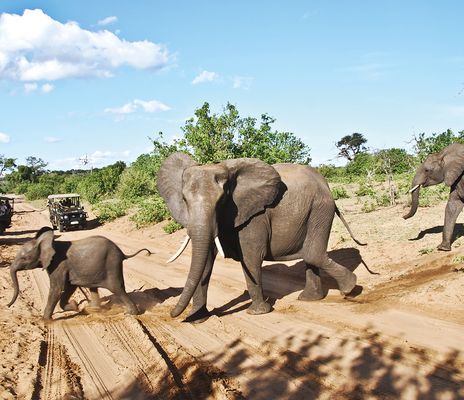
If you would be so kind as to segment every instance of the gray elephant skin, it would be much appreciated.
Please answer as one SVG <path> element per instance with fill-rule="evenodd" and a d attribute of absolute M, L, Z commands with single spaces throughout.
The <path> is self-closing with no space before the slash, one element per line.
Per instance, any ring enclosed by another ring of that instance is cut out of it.
<path fill-rule="evenodd" d="M 293 164 L 277 164 L 272 166 L 257 159 L 248 158 L 227 160 L 214 164 L 198 165 L 188 154 L 174 153 L 163 161 L 158 175 L 157 184 L 159 192 L 166 202 L 174 218 L 185 227 L 192 242 L 192 260 L 187 280 L 177 305 L 171 311 L 172 318 L 180 315 L 193 298 L 192 310 L 187 320 L 204 321 L 209 314 L 206 307 L 208 286 L 214 261 L 218 251 L 215 245 L 215 238 L 219 237 L 225 256 L 241 262 L 252 303 L 246 311 L 251 314 L 262 314 L 270 311 L 272 306 L 263 299 L 261 268 L 263 261 L 287 261 L 302 258 L 307 265 L 305 288 L 299 296 L 299 300 L 318 300 L 324 297 L 319 274 L 321 268 L 335 279 L 342 294 L 349 294 L 356 285 L 356 275 L 349 270 L 330 259 L 327 253 L 327 246 L 335 211 L 339 215 L 352 236 L 348 226 L 336 206 L 326 181 L 316 170 L 308 166 Z"/>
<path fill-rule="evenodd" d="M 442 183 L 443 182 L 450 187 L 450 192 L 445 212 L 444 225 L 442 236 L 442 241 L 437 248 L 443 251 L 451 251 L 451 242 L 457 218 L 464 206 L 464 181 L 463 177 L 464 167 L 464 145 L 456 143 L 448 146 L 438 153 L 434 153 L 429 155 L 417 170 L 412 182 L 411 189 L 411 194 L 412 198 L 410 211 L 402 218 L 407 219 L 415 215 L 419 204 L 419 197 L 420 187 L 426 187 Z"/>
<path fill-rule="evenodd" d="M 19 285 L 17 277 L 17 272 L 41 267 L 47 270 L 50 280 L 50 289 L 48 299 L 43 316 L 44 320 L 51 320 L 53 312 L 59 300 L 62 309 L 66 311 L 77 311 L 77 303 L 68 301 L 78 286 L 91 289 L 91 306 L 98 307 L 99 303 L 98 292 L 98 287 L 108 289 L 122 300 L 129 314 L 139 314 L 139 310 L 126 293 L 122 268 L 124 260 L 132 257 L 143 251 L 153 254 L 147 249 L 142 249 L 131 255 L 125 255 L 115 243 L 102 236 L 93 236 L 75 241 L 55 241 L 53 230 L 47 226 L 38 231 L 35 238 L 25 243 L 19 250 L 10 268 L 14 291 L 13 297 L 8 306 L 9 308 L 16 300 L 19 293 Z"/>

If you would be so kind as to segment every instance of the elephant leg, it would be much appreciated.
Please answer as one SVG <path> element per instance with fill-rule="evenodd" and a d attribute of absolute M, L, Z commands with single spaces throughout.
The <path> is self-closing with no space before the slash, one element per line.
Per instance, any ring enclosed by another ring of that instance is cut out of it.
<path fill-rule="evenodd" d="M 208 256 L 204 271 L 200 282 L 195 291 L 192 300 L 192 309 L 190 313 L 186 319 L 186 321 L 190 322 L 199 323 L 204 321 L 209 318 L 210 314 L 208 310 L 206 305 L 207 301 L 207 293 L 213 266 L 217 253 L 217 249 L 213 249 Z"/>
<path fill-rule="evenodd" d="M 55 283 L 55 284 L 51 282 L 50 287 L 47 303 L 44 311 L 43 318 L 44 320 L 48 321 L 52 320 L 52 315 L 55 308 L 59 300 L 62 293 L 62 288 Z"/>
<path fill-rule="evenodd" d="M 63 311 L 78 311 L 78 306 L 76 301 L 75 300 L 69 301 L 70 298 L 75 291 L 76 290 L 76 286 L 71 284 L 67 282 L 66 281 L 65 286 L 60 298 L 60 307 L 61 307 Z"/>
<path fill-rule="evenodd" d="M 463 208 L 464 204 L 459 197 L 455 191 L 451 191 L 448 202 L 446 206 L 445 215 L 444 226 L 441 244 L 436 248 L 443 251 L 451 251 L 451 243 L 452 237 L 457 219 Z"/>
<path fill-rule="evenodd" d="M 100 309 L 101 305 L 100 297 L 99 296 L 98 292 L 98 288 L 89 288 L 90 292 L 90 300 L 88 306 L 86 307 L 87 309 L 96 310 Z"/>
<path fill-rule="evenodd" d="M 356 275 L 345 267 L 337 263 L 328 257 L 327 252 L 327 247 L 335 210 L 335 203 L 331 200 L 322 199 L 314 203 L 309 218 L 307 235 L 302 249 L 304 261 L 308 264 L 320 268 L 335 279 L 341 293 L 345 295 L 351 292 L 356 285 Z M 310 279 L 314 279 L 313 274 L 309 274 Z M 309 288 L 312 284 L 309 281 Z"/>
<path fill-rule="evenodd" d="M 126 308 L 127 313 L 132 315 L 136 315 L 141 314 L 134 302 L 131 300 L 126 292 L 124 282 L 122 275 L 122 270 L 121 272 L 121 281 L 119 282 L 113 283 L 107 286 L 110 291 L 121 299 Z"/>
<path fill-rule="evenodd" d="M 324 294 L 322 288 L 319 268 L 312 265 L 307 265 L 306 274 L 306 282 L 305 287 L 298 297 L 299 300 L 306 301 L 315 301 L 324 298 Z"/>
<path fill-rule="evenodd" d="M 262 260 L 256 259 L 247 259 L 247 261 L 242 261 L 241 263 L 244 273 L 246 281 L 247 287 L 252 303 L 247 310 L 248 314 L 256 315 L 263 314 L 267 313 L 271 311 L 271 305 L 265 301 L 263 296 L 262 285 L 261 268 Z"/>

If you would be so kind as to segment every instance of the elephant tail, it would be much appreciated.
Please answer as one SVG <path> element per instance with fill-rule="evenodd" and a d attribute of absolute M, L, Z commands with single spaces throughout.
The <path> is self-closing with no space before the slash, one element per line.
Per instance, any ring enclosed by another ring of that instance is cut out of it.
<path fill-rule="evenodd" d="M 130 255 L 127 255 L 123 254 L 124 258 L 124 259 L 128 259 L 133 257 L 137 255 L 141 252 L 144 251 L 148 252 L 148 256 L 149 255 L 155 254 L 146 248 L 142 248 L 144 249 L 141 249 L 134 253 Z"/>
<path fill-rule="evenodd" d="M 351 237 L 358 245 L 362 246 L 366 246 L 367 244 L 368 243 L 363 243 L 357 240 L 354 236 L 348 224 L 343 216 L 343 215 L 338 208 L 336 204 L 335 207 L 335 211 L 337 215 L 340 219 L 349 233 Z"/>

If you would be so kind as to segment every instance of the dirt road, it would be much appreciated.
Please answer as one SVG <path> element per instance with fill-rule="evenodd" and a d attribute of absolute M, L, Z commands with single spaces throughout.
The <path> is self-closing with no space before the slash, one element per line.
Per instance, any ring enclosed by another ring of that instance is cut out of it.
<path fill-rule="evenodd" d="M 370 245 L 360 248 L 351 241 L 338 220 L 335 224 L 330 243 L 330 257 L 356 271 L 363 293 L 353 300 L 342 299 L 329 279 L 324 280 L 329 292 L 324 300 L 312 303 L 298 302 L 297 297 L 304 284 L 304 268 L 300 262 L 267 264 L 263 272 L 265 291 L 275 309 L 267 315 L 251 316 L 245 312 L 249 302 L 241 267 L 231 260 L 218 259 L 214 268 L 208 298 L 208 306 L 213 315 L 203 324 L 190 324 L 168 316 L 185 281 L 190 261 L 189 250 L 171 265 L 164 263 L 177 248 L 184 235 L 182 231 L 167 236 L 158 226 L 142 231 L 133 230 L 127 219 L 89 230 L 57 234 L 57 240 L 74 240 L 96 234 L 108 237 L 129 253 L 146 246 L 157 254 L 148 257 L 141 255 L 124 262 L 127 291 L 144 313 L 136 317 L 125 315 L 122 307 L 110 293 L 102 291 L 106 305 L 101 313 L 86 313 L 84 296 L 77 295 L 81 310 L 80 314 L 55 311 L 54 322 L 45 325 L 41 318 L 48 291 L 48 275 L 40 270 L 20 273 L 21 296 L 10 309 L 5 307 L 12 295 L 8 270 L 0 269 L 0 399 L 267 399 L 453 399 L 464 398 L 464 357 L 462 351 L 464 340 L 464 268 L 460 238 L 450 254 L 430 250 L 440 242 L 440 229 L 432 229 L 442 221 L 443 205 L 420 210 L 421 217 L 407 224 L 401 218 L 402 208 L 395 207 L 368 214 L 358 214 L 346 204 L 346 216 L 357 236 L 368 241 Z M 32 237 L 37 229 L 48 224 L 48 212 L 34 212 L 31 205 L 18 200 L 12 228 L 0 239 L 2 266 L 7 266 L 22 243 Z M 372 275 L 362 264 L 362 260 L 379 275 Z"/>

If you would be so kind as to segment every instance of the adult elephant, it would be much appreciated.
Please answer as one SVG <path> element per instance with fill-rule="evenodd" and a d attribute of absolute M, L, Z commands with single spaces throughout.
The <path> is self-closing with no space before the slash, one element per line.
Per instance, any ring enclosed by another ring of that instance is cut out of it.
<path fill-rule="evenodd" d="M 421 165 L 418 169 L 413 179 L 411 187 L 412 201 L 410 211 L 402 218 L 407 219 L 415 215 L 418 207 L 420 187 L 427 187 L 445 182 L 445 184 L 451 188 L 445 212 L 444 227 L 442 237 L 442 241 L 437 248 L 443 251 L 451 251 L 451 241 L 456 221 L 458 216 L 463 209 L 464 193 L 464 182 L 463 178 L 464 166 L 464 145 L 456 143 L 448 146 L 441 151 L 437 153 L 430 154 Z"/>
<path fill-rule="evenodd" d="M 356 277 L 354 273 L 330 259 L 327 254 L 327 245 L 335 211 L 339 214 L 325 179 L 314 169 L 308 166 L 292 164 L 277 164 L 272 166 L 257 159 L 246 158 L 226 160 L 215 164 L 199 165 L 189 156 L 183 153 L 174 153 L 164 160 L 159 171 L 157 185 L 159 192 L 166 202 L 174 218 L 187 229 L 188 236 L 192 241 L 192 255 L 191 266 L 185 286 L 178 302 L 171 312 L 172 318 L 180 315 L 193 297 L 193 305 L 189 320 L 204 319 L 208 314 L 206 306 L 208 286 L 214 261 L 217 254 L 216 243 L 225 256 L 241 262 L 252 303 L 246 311 L 251 314 L 262 314 L 270 311 L 272 306 L 263 299 L 261 268 L 263 260 L 280 261 L 303 259 L 307 265 L 305 288 L 299 296 L 300 300 L 317 300 L 323 298 L 319 268 L 325 271 L 335 279 L 342 294 L 349 294 L 356 285 Z M 348 226 L 341 215 L 342 220 L 350 233 Z"/>

